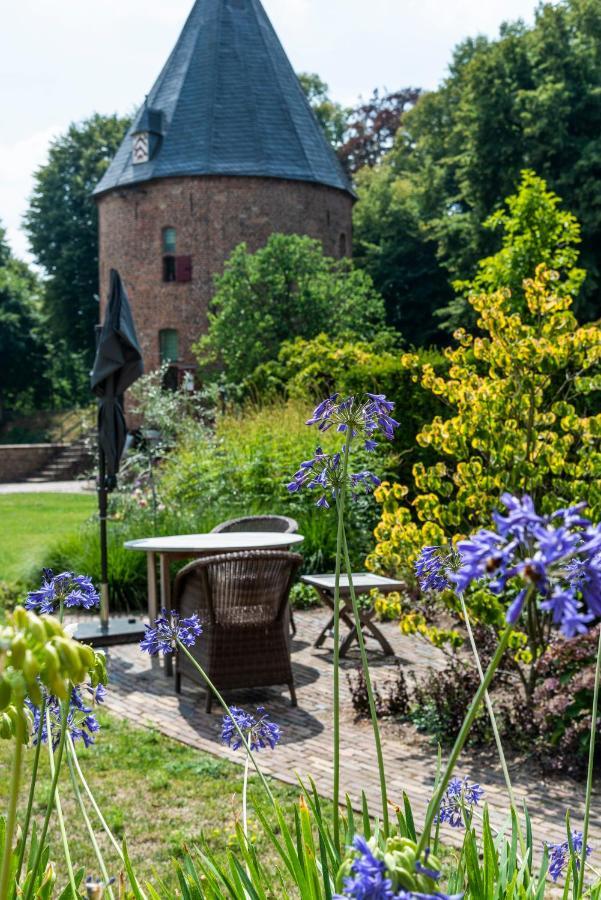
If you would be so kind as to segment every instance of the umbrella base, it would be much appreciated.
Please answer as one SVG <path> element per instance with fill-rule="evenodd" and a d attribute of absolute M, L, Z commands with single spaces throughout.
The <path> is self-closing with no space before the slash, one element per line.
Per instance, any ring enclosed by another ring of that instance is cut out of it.
<path fill-rule="evenodd" d="M 79 623 L 73 636 L 76 640 L 94 647 L 100 647 L 139 642 L 145 635 L 145 626 L 141 618 L 127 617 L 114 617 L 109 619 L 108 625 L 103 628 L 100 621 Z"/>

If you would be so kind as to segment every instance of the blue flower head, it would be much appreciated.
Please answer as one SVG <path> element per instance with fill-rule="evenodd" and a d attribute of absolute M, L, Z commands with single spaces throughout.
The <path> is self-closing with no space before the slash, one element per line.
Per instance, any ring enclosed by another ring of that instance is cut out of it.
<path fill-rule="evenodd" d="M 570 857 L 570 849 L 568 841 L 558 843 L 545 843 L 549 857 L 549 873 L 555 883 L 563 874 L 568 861 Z M 579 869 L 583 843 L 583 832 L 573 831 L 571 836 L 576 865 Z M 588 858 L 591 853 L 591 848 L 587 844 L 586 857 Z"/>
<path fill-rule="evenodd" d="M 416 566 L 418 577 L 430 589 L 441 590 L 449 580 L 459 592 L 465 592 L 472 583 L 482 582 L 496 595 L 506 593 L 512 598 L 505 617 L 512 624 L 518 621 L 528 596 L 534 594 L 541 609 L 567 638 L 586 631 L 593 620 L 601 615 L 601 525 L 593 525 L 582 515 L 583 503 L 559 510 L 549 516 L 538 515 L 530 496 L 518 498 L 505 493 L 501 498 L 506 511 L 493 513 L 495 529 L 483 529 L 457 544 L 458 564 L 446 566 L 436 548 L 425 548 Z"/>
<path fill-rule="evenodd" d="M 335 426 L 339 433 L 351 433 L 352 437 L 361 436 L 366 450 L 374 450 L 378 444 L 373 437 L 378 433 L 391 440 L 394 436 L 394 431 L 400 424 L 390 415 L 395 405 L 386 399 L 385 395 L 368 393 L 360 397 L 350 396 L 340 402 L 338 392 L 319 403 L 306 425 L 317 425 L 318 429 L 324 432 Z"/>
<path fill-rule="evenodd" d="M 273 750 L 281 738 L 281 732 L 279 726 L 270 720 L 269 716 L 264 707 L 257 707 L 257 716 L 250 714 L 238 707 L 232 706 L 230 710 L 231 715 L 227 715 L 223 718 L 221 739 L 223 743 L 236 751 L 243 744 L 235 724 L 245 736 L 251 750 L 256 751 L 269 747 Z"/>
<path fill-rule="evenodd" d="M 454 777 L 450 781 L 441 802 L 435 821 L 442 823 L 447 822 L 451 827 L 456 828 L 464 827 L 464 817 L 469 815 L 474 806 L 478 805 L 484 794 L 483 788 L 478 783 L 470 783 L 466 776 L 462 779 Z"/>
<path fill-rule="evenodd" d="M 153 626 L 147 624 L 145 635 L 140 644 L 140 649 L 154 656 L 160 653 L 167 654 L 173 653 L 178 642 L 187 647 L 193 646 L 198 638 L 202 633 L 202 627 L 199 617 L 195 614 L 186 618 L 181 618 L 177 612 L 173 611 L 169 613 L 164 608 L 161 615 L 156 620 Z"/>
<path fill-rule="evenodd" d="M 83 684 L 72 688 L 67 716 L 67 728 L 73 742 L 81 740 L 86 748 L 94 743 L 96 733 L 101 729 L 94 713 L 95 706 L 103 703 L 106 695 L 106 690 L 102 684 L 93 687 L 89 684 Z M 54 750 L 58 745 L 60 740 L 62 716 L 61 707 L 61 702 L 54 696 L 46 694 L 46 709 L 49 715 L 50 725 L 50 738 Z M 34 705 L 27 697 L 26 702 L 32 714 L 33 719 L 32 730 L 32 741 L 36 745 L 40 721 L 41 709 Z M 48 743 L 48 722 L 45 714 L 42 724 L 41 737 L 42 743 Z"/>
<path fill-rule="evenodd" d="M 75 575 L 70 572 L 64 572 L 54 576 L 52 569 L 43 569 L 43 580 L 39 589 L 28 593 L 25 606 L 29 610 L 35 610 L 41 614 L 52 614 L 56 612 L 62 602 L 65 607 L 76 607 L 88 610 L 96 607 L 99 603 L 99 596 L 90 578 L 83 575 Z"/>

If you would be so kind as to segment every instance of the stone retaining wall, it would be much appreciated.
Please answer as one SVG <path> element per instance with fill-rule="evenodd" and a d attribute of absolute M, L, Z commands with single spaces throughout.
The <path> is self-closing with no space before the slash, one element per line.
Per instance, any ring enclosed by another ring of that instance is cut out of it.
<path fill-rule="evenodd" d="M 56 454 L 64 445 L 57 443 L 44 443 L 42 444 L 28 444 L 0 445 L 0 483 L 13 482 L 23 480 L 33 475 L 51 461 Z"/>

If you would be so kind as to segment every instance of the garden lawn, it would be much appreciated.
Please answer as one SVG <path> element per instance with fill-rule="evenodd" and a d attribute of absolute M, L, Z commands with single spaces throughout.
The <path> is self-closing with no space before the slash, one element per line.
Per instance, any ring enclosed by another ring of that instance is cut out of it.
<path fill-rule="evenodd" d="M 56 493 L 17 493 L 0 495 L 0 581 L 13 582 L 26 578 L 33 568 L 43 564 L 44 551 L 59 538 L 70 532 L 77 531 L 93 512 L 96 505 L 96 495 Z"/>
<path fill-rule="evenodd" d="M 171 885 L 176 884 L 172 859 L 178 857 L 183 841 L 192 848 L 203 832 L 213 849 L 224 854 L 234 838 L 235 826 L 241 815 L 242 767 L 182 745 L 151 730 L 137 728 L 104 713 L 98 717 L 102 726 L 94 746 L 86 750 L 77 745 L 82 768 L 110 828 L 118 839 L 127 838 L 128 849 L 140 881 L 153 880 L 153 871 Z M 66 764 L 61 779 L 60 797 L 65 813 L 74 869 L 84 866 L 86 874 L 99 875 L 97 862 L 71 788 Z M 64 887 L 67 878 L 58 825 L 54 814 L 50 828 L 51 858 L 57 866 L 59 884 Z M 34 806 L 37 822 L 41 826 L 49 782 L 47 749 L 45 745 L 42 749 L 41 777 Z M 5 808 L 9 781 L 12 743 L 0 741 L 0 808 Z M 298 800 L 299 790 L 269 779 L 274 796 L 287 807 L 293 822 L 292 804 Z M 118 860 L 104 833 L 98 827 L 96 834 L 103 849 L 109 873 L 118 876 L 120 869 Z M 272 856 L 251 809 L 250 814 L 250 833 L 263 858 Z M 27 778 L 33 758 L 33 748 L 28 748 L 20 806 L 22 815 L 26 804 Z M 266 810 L 267 802 L 255 775 L 251 780 L 250 795 Z"/>

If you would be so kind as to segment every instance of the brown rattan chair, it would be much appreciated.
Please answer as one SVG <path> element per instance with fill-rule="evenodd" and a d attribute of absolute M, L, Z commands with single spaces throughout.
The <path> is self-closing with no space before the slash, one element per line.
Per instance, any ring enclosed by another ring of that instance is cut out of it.
<path fill-rule="evenodd" d="M 213 533 L 255 532 L 267 532 L 294 533 L 298 531 L 298 523 L 293 519 L 285 516 L 277 515 L 259 515 L 255 516 L 249 516 L 227 520 L 215 526 L 212 530 Z"/>
<path fill-rule="evenodd" d="M 203 623 L 203 633 L 191 652 L 218 689 L 252 688 L 285 683 L 290 691 L 292 706 L 297 705 L 290 656 L 289 617 L 288 597 L 294 576 L 302 560 L 300 555 L 285 551 L 259 550 L 216 555 L 191 562 L 178 573 L 174 584 L 173 607 L 184 617 L 197 612 Z M 175 688 L 180 693 L 182 675 L 205 684 L 186 656 L 180 653 L 176 657 Z M 212 694 L 207 690 L 206 711 L 211 712 Z"/>

